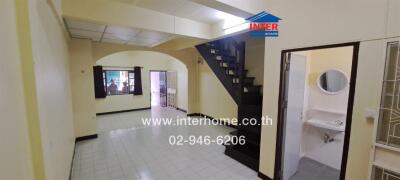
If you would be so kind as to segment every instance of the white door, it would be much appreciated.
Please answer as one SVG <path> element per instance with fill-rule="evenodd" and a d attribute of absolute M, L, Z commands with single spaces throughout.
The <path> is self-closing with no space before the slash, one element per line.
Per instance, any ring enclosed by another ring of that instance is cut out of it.
<path fill-rule="evenodd" d="M 285 127 L 284 147 L 283 168 L 283 180 L 287 180 L 296 173 L 299 164 L 300 156 L 300 147 L 302 127 L 303 123 L 302 117 L 304 100 L 305 82 L 306 74 L 306 62 L 307 60 L 305 56 L 295 54 L 291 53 L 287 85 L 287 103 Z"/>

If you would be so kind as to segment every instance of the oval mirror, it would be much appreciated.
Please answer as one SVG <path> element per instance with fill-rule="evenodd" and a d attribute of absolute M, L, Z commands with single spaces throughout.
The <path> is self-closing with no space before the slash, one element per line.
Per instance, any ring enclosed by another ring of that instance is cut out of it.
<path fill-rule="evenodd" d="M 321 74 L 317 80 L 318 87 L 323 91 L 326 93 L 331 94 L 337 94 L 339 93 L 346 88 L 348 84 L 348 80 L 346 75 L 342 72 L 338 70 L 329 70 Z"/>

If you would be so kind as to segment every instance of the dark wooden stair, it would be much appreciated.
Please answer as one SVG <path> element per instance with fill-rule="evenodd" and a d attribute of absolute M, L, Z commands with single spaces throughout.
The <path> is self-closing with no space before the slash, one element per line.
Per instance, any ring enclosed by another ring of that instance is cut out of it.
<path fill-rule="evenodd" d="M 238 121 L 237 130 L 230 133 L 235 136 L 244 136 L 246 140 L 245 145 L 236 145 L 226 144 L 225 154 L 247 166 L 257 171 L 259 166 L 260 139 L 261 129 L 262 103 L 262 85 L 255 85 L 255 77 L 248 76 L 248 71 L 245 67 L 245 42 L 236 42 L 233 38 L 229 37 L 223 39 L 210 42 L 196 46 L 197 49 L 209 66 L 238 105 Z M 256 125 L 249 125 L 248 122 L 249 118 L 256 122 Z"/>

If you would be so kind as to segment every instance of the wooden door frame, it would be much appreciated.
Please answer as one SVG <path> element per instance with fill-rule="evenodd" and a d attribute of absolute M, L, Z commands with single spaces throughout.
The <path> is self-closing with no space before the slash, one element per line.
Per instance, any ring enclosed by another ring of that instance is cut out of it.
<path fill-rule="evenodd" d="M 344 141 L 340 173 L 340 180 L 345 180 L 346 170 L 347 166 L 348 154 L 350 140 L 352 119 L 355 92 L 357 72 L 358 62 L 359 48 L 360 42 L 351 42 L 349 43 L 333 44 L 329 45 L 317 46 L 301 48 L 283 50 L 281 53 L 280 77 L 279 92 L 278 111 L 277 124 L 276 147 L 275 160 L 274 175 L 274 179 L 279 180 L 282 178 L 281 175 L 283 171 L 282 167 L 283 153 L 283 146 L 284 140 L 283 136 L 285 132 L 284 125 L 284 111 L 283 104 L 285 94 L 284 92 L 287 85 L 285 79 L 285 54 L 298 51 L 302 51 L 324 49 L 352 46 L 353 47 L 352 62 L 350 81 L 348 103 L 347 108 L 346 121 Z"/>

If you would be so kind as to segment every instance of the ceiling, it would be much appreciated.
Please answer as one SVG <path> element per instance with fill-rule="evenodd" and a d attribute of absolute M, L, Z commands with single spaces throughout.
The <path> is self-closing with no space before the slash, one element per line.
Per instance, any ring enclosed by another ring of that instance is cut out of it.
<path fill-rule="evenodd" d="M 163 13 L 172 15 L 193 20 L 198 21 L 205 23 L 212 24 L 217 22 L 223 20 L 223 17 L 226 13 L 198 4 L 188 0 L 111 0 L 116 1 L 127 3 L 136 6 L 156 11 Z"/>
<path fill-rule="evenodd" d="M 165 33 L 134 28 L 129 28 L 117 26 L 101 24 L 91 23 L 93 22 L 80 21 L 69 19 L 65 19 L 66 25 L 71 37 L 76 38 L 81 38 L 90 39 L 96 42 L 107 42 L 121 44 L 125 44 L 141 46 L 152 47 L 161 44 L 178 36 L 166 33 Z"/>

